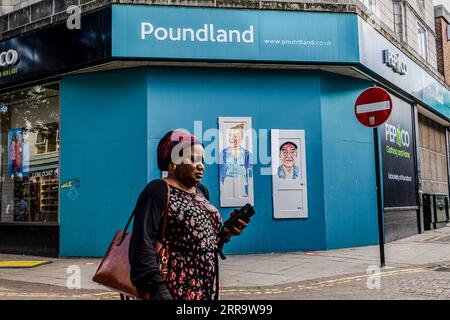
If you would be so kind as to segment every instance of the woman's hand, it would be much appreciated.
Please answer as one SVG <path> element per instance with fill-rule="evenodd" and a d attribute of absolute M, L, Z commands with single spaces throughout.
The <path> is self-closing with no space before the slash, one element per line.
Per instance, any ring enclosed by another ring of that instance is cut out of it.
<path fill-rule="evenodd" d="M 223 230 L 223 234 L 222 236 L 224 241 L 227 242 L 229 241 L 232 236 L 236 236 L 240 235 L 247 226 L 249 221 L 251 220 L 248 217 L 247 222 L 246 222 L 241 219 L 239 219 L 237 220 L 238 224 L 237 226 L 232 226 L 231 229 L 227 227 L 224 227 Z"/>
<path fill-rule="evenodd" d="M 222 236 L 222 241 L 227 242 L 232 238 L 230 237 L 240 235 L 247 226 L 251 219 L 249 216 L 248 218 L 244 219 L 237 219 L 233 226 L 227 223 L 227 220 L 225 223 L 226 226 L 223 227 Z M 233 218 L 237 213 L 238 215 L 238 210 L 235 209 L 230 215 L 230 219 Z"/>
<path fill-rule="evenodd" d="M 231 231 L 232 235 L 240 235 L 247 226 L 249 221 L 245 222 L 241 219 L 239 219 L 237 220 L 238 224 L 237 226 L 233 226 Z"/>

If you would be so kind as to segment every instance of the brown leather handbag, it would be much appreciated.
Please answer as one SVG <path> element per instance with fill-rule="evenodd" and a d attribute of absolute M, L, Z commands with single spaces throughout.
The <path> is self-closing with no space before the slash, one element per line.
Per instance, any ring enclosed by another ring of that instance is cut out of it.
<path fill-rule="evenodd" d="M 140 292 L 131 282 L 130 275 L 129 252 L 129 246 L 131 233 L 127 232 L 129 226 L 134 215 L 134 210 L 123 231 L 118 231 L 114 237 L 92 280 L 121 294 L 138 298 L 139 299 L 148 300 L 151 298 L 148 292 Z M 160 269 L 163 275 L 163 279 L 167 279 L 168 267 L 169 249 L 165 237 L 165 229 L 167 220 L 170 196 L 170 186 L 166 181 L 167 189 L 167 200 L 165 209 L 162 218 L 162 225 L 161 240 L 156 242 L 155 248 L 160 257 Z"/>

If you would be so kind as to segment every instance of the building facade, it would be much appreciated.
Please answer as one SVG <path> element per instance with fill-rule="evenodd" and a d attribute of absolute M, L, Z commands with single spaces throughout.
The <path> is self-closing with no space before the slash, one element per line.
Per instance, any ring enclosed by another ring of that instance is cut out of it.
<path fill-rule="evenodd" d="M 204 183 L 209 189 L 212 201 L 225 219 L 241 200 L 253 203 L 257 213 L 244 235 L 227 245 L 228 253 L 245 253 L 319 250 L 377 244 L 378 238 L 375 157 L 373 131 L 360 125 L 355 116 L 355 100 L 361 92 L 373 86 L 384 87 L 392 96 L 393 110 L 387 122 L 378 129 L 382 170 L 385 239 L 389 241 L 425 231 L 428 225 L 422 194 L 448 195 L 447 128 L 450 122 L 450 91 L 438 69 L 432 1 L 350 1 L 337 4 L 324 3 L 267 1 L 203 1 L 170 5 L 167 1 L 134 3 L 130 1 L 60 1 L 46 0 L 12 11 L 0 17 L 1 39 L 0 45 L 1 181 L 0 251 L 60 256 L 102 256 L 115 232 L 124 225 L 140 192 L 148 182 L 163 175 L 157 170 L 155 150 L 159 139 L 170 129 L 185 128 L 202 138 L 213 161 L 207 163 Z M 252 195 L 234 202 L 223 185 L 220 166 L 221 128 L 232 122 L 255 131 L 246 135 L 248 151 L 254 156 L 251 179 L 246 179 Z M 278 145 L 290 139 L 297 141 L 298 181 L 279 182 L 273 173 L 278 166 Z M 78 5 L 82 13 L 79 21 L 76 8 L 66 9 L 71 5 Z M 209 129 L 219 129 L 219 135 L 210 134 Z"/>

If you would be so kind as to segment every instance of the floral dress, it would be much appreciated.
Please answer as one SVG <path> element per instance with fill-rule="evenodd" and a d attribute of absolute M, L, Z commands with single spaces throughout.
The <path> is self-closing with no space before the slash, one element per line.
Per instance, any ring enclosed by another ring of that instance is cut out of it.
<path fill-rule="evenodd" d="M 166 281 L 174 300 L 210 300 L 218 298 L 218 259 L 217 254 L 221 233 L 222 219 L 218 211 L 205 197 L 199 189 L 192 194 L 173 187 L 171 189 L 169 207 L 166 228 L 166 239 L 169 245 L 170 256 L 168 263 L 169 270 Z"/>

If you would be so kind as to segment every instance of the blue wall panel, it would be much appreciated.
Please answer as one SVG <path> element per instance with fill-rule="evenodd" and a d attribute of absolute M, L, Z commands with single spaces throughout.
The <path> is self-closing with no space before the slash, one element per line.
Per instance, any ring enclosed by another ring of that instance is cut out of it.
<path fill-rule="evenodd" d="M 370 83 L 356 79 L 324 74 L 322 78 L 321 89 L 322 102 L 323 158 L 327 244 L 327 249 L 375 244 L 378 243 L 378 238 L 376 196 L 376 185 L 374 164 L 373 135 L 372 129 L 364 127 L 358 122 L 354 114 L 354 104 L 361 91 L 368 87 Z"/>
<path fill-rule="evenodd" d="M 151 68 L 149 72 L 149 109 L 148 113 L 149 159 L 149 179 L 159 178 L 159 173 L 156 167 L 156 157 L 155 152 L 158 141 L 166 131 L 180 127 L 194 131 L 194 121 L 202 120 L 203 130 L 218 127 L 218 116 L 252 116 L 253 127 L 257 129 L 306 129 L 307 165 L 309 189 L 309 206 L 310 218 L 305 220 L 293 220 L 275 221 L 272 217 L 272 187 L 271 176 L 260 175 L 260 165 L 255 166 L 254 186 L 256 214 L 250 226 L 241 237 L 233 239 L 226 247 L 228 253 L 244 253 L 316 249 L 325 247 L 325 237 L 323 209 L 323 193 L 321 157 L 320 86 L 319 74 L 310 72 L 246 70 L 232 69 L 187 69 Z M 213 204 L 219 207 L 218 166 L 215 164 L 206 166 L 206 175 L 203 182 L 209 188 Z M 233 208 L 220 208 L 223 219 L 227 218 Z M 254 154 L 256 151 L 256 139 L 254 139 Z M 270 151 L 270 139 L 268 145 Z"/>
<path fill-rule="evenodd" d="M 61 97 L 61 184 L 77 177 L 80 181 L 80 188 L 73 190 L 69 188 L 61 189 L 60 211 L 61 231 L 61 239 L 60 256 L 99 256 L 103 255 L 115 232 L 124 226 L 134 205 L 139 193 L 146 184 L 147 151 L 146 122 L 146 77 L 143 70 L 128 70 L 69 76 L 62 78 Z"/>
<path fill-rule="evenodd" d="M 168 131 L 178 127 L 194 131 L 194 121 L 201 121 L 203 132 L 209 129 L 218 129 L 218 116 L 251 116 L 254 129 L 266 129 L 266 144 L 254 138 L 254 154 L 258 154 L 259 147 L 266 148 L 263 153 L 270 155 L 270 129 L 304 129 L 306 134 L 309 219 L 274 220 L 272 214 L 272 177 L 261 174 L 261 169 L 270 165 L 259 162 L 254 168 L 254 186 L 256 214 L 250 226 L 241 237 L 233 239 L 225 248 L 228 253 L 276 252 L 333 248 L 377 243 L 375 178 L 373 164 L 372 131 L 359 125 L 354 118 L 353 105 L 357 94 L 369 84 L 359 80 L 310 71 L 305 71 L 154 67 L 63 77 L 61 100 L 61 184 L 75 178 L 80 179 L 80 189 L 61 189 L 61 256 L 102 256 L 115 231 L 122 227 L 134 206 L 138 195 L 147 182 L 161 176 L 156 164 L 156 148 L 160 138 Z M 206 166 L 206 175 L 203 182 L 209 188 L 213 205 L 219 206 L 218 165 L 213 163 Z M 223 219 L 227 218 L 233 208 L 220 208 Z M 217 140 L 204 141 L 207 148 L 217 147 Z"/>

